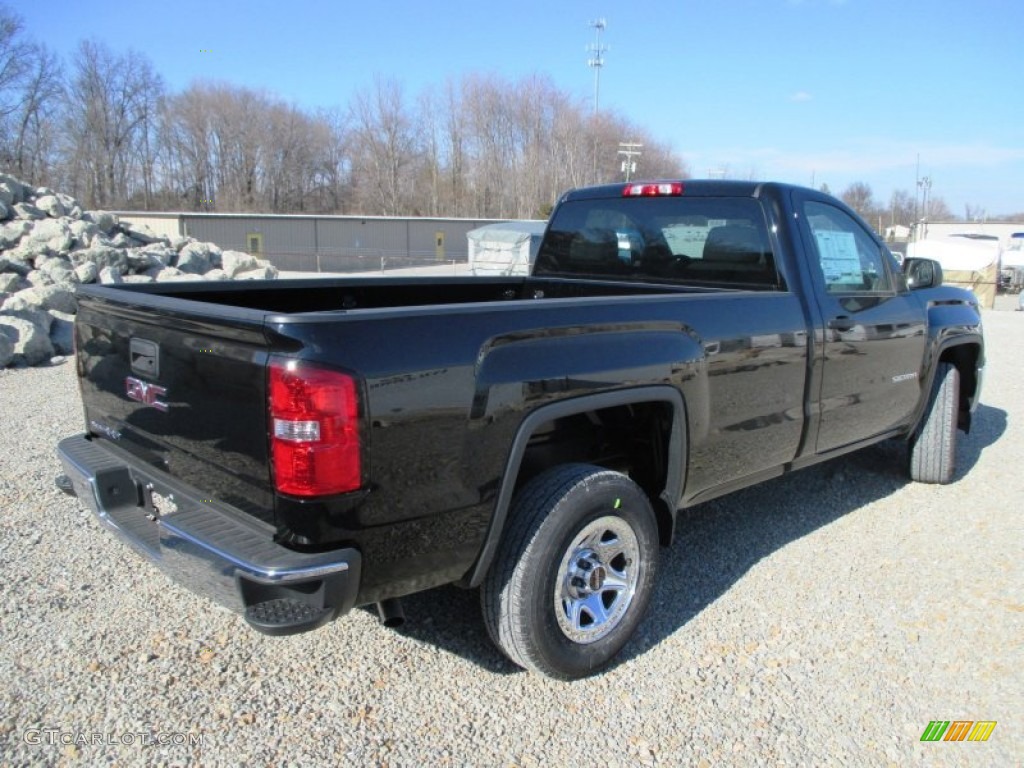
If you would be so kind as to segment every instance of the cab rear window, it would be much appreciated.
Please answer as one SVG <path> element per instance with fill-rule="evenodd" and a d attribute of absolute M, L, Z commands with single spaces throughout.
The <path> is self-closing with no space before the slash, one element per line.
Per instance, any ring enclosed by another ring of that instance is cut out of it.
<path fill-rule="evenodd" d="M 707 284 L 752 289 L 782 289 L 761 204 L 750 198 L 668 197 L 664 198 L 629 198 L 567 201 L 557 209 L 537 259 L 534 275 L 580 276 L 692 284 Z"/>

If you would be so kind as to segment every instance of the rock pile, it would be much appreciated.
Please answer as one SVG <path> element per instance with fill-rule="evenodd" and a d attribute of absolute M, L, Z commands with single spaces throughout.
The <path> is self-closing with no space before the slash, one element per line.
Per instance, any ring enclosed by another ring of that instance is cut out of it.
<path fill-rule="evenodd" d="M 47 362 L 54 356 L 72 353 L 71 330 L 76 309 L 75 286 L 79 284 L 197 280 L 262 279 L 277 277 L 277 270 L 267 262 L 238 251 L 222 251 L 218 246 L 188 237 L 168 237 L 157 234 L 145 226 L 120 221 L 116 215 L 103 211 L 84 211 L 76 199 L 44 187 L 35 188 L 9 175 L 0 173 L 0 367 L 34 365 Z"/>

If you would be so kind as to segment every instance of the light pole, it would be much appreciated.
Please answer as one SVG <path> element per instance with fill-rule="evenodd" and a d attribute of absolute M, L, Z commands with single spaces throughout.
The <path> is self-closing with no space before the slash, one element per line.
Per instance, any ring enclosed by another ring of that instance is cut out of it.
<path fill-rule="evenodd" d="M 605 18 L 601 18 L 590 22 L 589 26 L 595 29 L 595 42 L 586 48 L 592 54 L 587 62 L 589 67 L 594 69 L 595 78 L 594 83 L 594 115 L 597 115 L 599 108 L 600 71 L 604 64 L 603 55 L 609 48 L 601 43 L 601 36 L 607 25 Z"/>
<path fill-rule="evenodd" d="M 602 18 L 588 23 L 595 31 L 595 42 L 586 48 L 591 54 L 587 63 L 594 71 L 594 108 L 591 128 L 592 132 L 592 183 L 597 183 L 599 179 L 598 174 L 598 124 L 600 72 L 604 64 L 604 54 L 609 48 L 601 43 L 601 36 L 607 25 L 606 20 Z"/>

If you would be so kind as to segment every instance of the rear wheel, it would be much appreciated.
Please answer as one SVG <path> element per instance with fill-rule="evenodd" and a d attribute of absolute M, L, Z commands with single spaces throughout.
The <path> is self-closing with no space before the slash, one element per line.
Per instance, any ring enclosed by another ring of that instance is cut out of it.
<path fill-rule="evenodd" d="M 513 662 L 525 668 L 562 679 L 578 679 L 602 669 L 621 650 L 641 620 L 651 596 L 657 566 L 658 550 L 657 520 L 645 493 L 625 475 L 590 465 L 567 465 L 551 469 L 528 482 L 516 497 L 505 541 L 483 584 L 481 594 L 484 618 L 492 639 Z"/>
<path fill-rule="evenodd" d="M 940 363 L 930 394 L 928 409 L 921 424 L 910 441 L 909 462 L 909 474 L 912 479 L 919 482 L 945 484 L 951 482 L 955 468 L 959 398 L 959 370 L 951 363 Z"/>

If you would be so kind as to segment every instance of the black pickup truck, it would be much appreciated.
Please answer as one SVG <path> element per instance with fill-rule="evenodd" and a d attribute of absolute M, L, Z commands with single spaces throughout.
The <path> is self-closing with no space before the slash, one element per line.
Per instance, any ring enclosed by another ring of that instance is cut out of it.
<path fill-rule="evenodd" d="M 480 589 L 483 617 L 494 642 L 518 665 L 564 679 L 588 675 L 608 664 L 637 626 L 651 597 L 661 546 L 671 543 L 678 510 L 890 438 L 905 439 L 910 478 L 943 484 L 953 477 L 957 429 L 967 430 L 981 390 L 984 355 L 980 312 L 972 293 L 942 285 L 937 263 L 909 259 L 902 271 L 879 238 L 844 204 L 816 191 L 775 183 L 687 181 L 606 185 L 564 194 L 552 215 L 531 276 L 514 278 L 364 278 L 79 287 L 75 341 L 86 432 L 58 444 L 65 475 L 57 478 L 110 528 L 180 582 L 244 614 L 251 626 L 272 636 L 311 630 L 361 605 L 376 604 L 386 624 L 401 621 L 400 597 L 447 583 Z"/>

